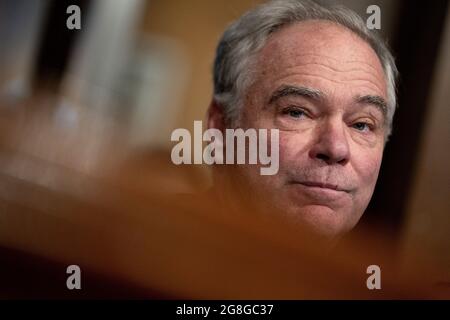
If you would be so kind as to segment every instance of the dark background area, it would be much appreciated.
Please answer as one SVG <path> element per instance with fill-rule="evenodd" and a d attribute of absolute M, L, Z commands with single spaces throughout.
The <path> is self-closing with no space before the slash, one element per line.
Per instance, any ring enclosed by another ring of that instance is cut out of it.
<path fill-rule="evenodd" d="M 400 13 L 398 17 L 398 27 L 391 45 L 400 75 L 398 83 L 398 108 L 394 118 L 393 133 L 386 146 L 382 165 L 375 192 L 367 210 L 362 219 L 362 225 L 380 225 L 396 240 L 400 235 L 406 213 L 406 206 L 411 193 L 411 187 L 419 152 L 419 147 L 429 109 L 427 107 L 432 88 L 432 83 L 445 23 L 448 1 L 444 0 L 428 2 L 413 2 L 405 0 L 401 2 Z"/>

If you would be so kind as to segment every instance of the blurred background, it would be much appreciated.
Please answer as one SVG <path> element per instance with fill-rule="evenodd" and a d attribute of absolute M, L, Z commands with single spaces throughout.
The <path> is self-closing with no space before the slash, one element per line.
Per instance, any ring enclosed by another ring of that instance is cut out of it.
<path fill-rule="evenodd" d="M 217 41 L 228 24 L 261 1 L 251 0 L 126 0 L 0 0 L 0 246 L 3 250 L 0 277 L 5 284 L 11 272 L 25 272 L 27 266 L 40 269 L 43 274 L 50 274 L 55 265 L 40 261 L 77 261 L 101 272 L 100 265 L 114 264 L 114 271 L 148 289 L 148 283 L 157 288 L 179 288 L 173 283 L 163 282 L 169 275 L 154 270 L 152 279 L 145 280 L 149 265 L 134 266 L 130 261 L 153 246 L 148 231 L 156 225 L 152 211 L 154 193 L 193 193 L 207 189 L 211 182 L 209 168 L 201 166 L 173 166 L 170 160 L 170 134 L 174 128 L 192 129 L 194 120 L 203 120 L 212 95 L 212 65 Z M 450 281 L 449 121 L 450 117 L 450 7 L 446 0 L 430 1 L 419 5 L 406 0 L 345 0 L 320 2 L 345 4 L 367 19 L 366 7 L 375 4 L 381 8 L 381 33 L 388 41 L 396 59 L 400 74 L 399 91 L 399 108 L 395 116 L 393 134 L 387 146 L 375 194 L 359 228 L 371 226 L 383 232 L 401 264 L 405 266 L 438 266 L 433 278 Z M 81 30 L 66 28 L 68 6 L 74 4 L 81 8 Z M 9 282 L 3 297 L 25 294 L 18 284 Z M 96 277 L 99 289 L 108 291 L 108 281 Z M 160 267 L 165 270 L 176 263 L 168 257 Z M 134 251 L 124 244 L 124 238 L 138 245 Z M 30 296 L 40 296 L 38 290 Z"/>

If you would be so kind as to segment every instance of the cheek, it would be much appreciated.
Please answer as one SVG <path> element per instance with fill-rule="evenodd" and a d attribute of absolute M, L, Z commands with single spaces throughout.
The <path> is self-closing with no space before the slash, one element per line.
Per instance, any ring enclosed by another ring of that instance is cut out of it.
<path fill-rule="evenodd" d="M 280 170 L 293 165 L 297 165 L 306 159 L 304 159 L 307 155 L 307 142 L 308 138 L 302 134 L 291 132 L 280 131 L 280 142 L 279 146 L 280 158 L 280 163 L 285 165 L 280 166 Z"/>
<path fill-rule="evenodd" d="M 378 150 L 370 150 L 369 152 L 366 150 L 357 150 L 353 155 L 354 161 L 353 166 L 360 179 L 362 186 L 366 189 L 373 190 L 375 186 L 380 168 L 382 159 L 382 150 L 376 149 Z"/>

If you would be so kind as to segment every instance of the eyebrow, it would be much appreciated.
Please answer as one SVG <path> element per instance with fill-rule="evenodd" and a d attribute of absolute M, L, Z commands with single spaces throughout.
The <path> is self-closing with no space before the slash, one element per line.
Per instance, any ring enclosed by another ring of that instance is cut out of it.
<path fill-rule="evenodd" d="M 357 98 L 356 101 L 357 103 L 364 104 L 372 105 L 379 109 L 383 114 L 384 118 L 388 117 L 387 116 L 387 112 L 388 106 L 386 100 L 380 96 L 374 95 L 365 95 Z"/>
<path fill-rule="evenodd" d="M 279 99 L 286 96 L 299 96 L 309 98 L 315 100 L 322 100 L 324 96 L 322 92 L 319 90 L 311 88 L 300 86 L 302 87 L 287 85 L 283 85 L 273 93 L 269 101 L 269 105 L 275 102 Z"/>
<path fill-rule="evenodd" d="M 279 99 L 286 96 L 299 96 L 319 101 L 324 99 L 325 96 L 322 91 L 312 88 L 301 86 L 283 85 L 273 93 L 269 101 L 269 105 L 275 102 Z M 384 118 L 388 117 L 387 116 L 388 105 L 385 99 L 380 96 L 376 95 L 364 95 L 356 98 L 356 103 L 370 105 L 374 106 L 382 112 Z"/>

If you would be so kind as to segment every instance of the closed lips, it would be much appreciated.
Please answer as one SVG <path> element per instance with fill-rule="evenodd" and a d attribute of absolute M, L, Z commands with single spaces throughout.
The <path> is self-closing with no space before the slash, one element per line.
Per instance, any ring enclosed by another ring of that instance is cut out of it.
<path fill-rule="evenodd" d="M 350 191 L 346 189 L 341 187 L 336 184 L 327 183 L 312 181 L 295 181 L 294 183 L 302 184 L 303 185 L 309 187 L 315 187 L 319 188 L 328 189 L 336 191 L 348 192 Z"/>

